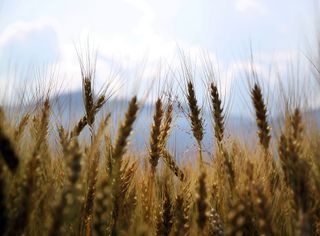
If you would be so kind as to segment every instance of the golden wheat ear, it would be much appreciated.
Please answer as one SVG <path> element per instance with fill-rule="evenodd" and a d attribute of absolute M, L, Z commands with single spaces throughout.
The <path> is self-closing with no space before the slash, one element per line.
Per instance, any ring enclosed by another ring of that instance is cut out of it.
<path fill-rule="evenodd" d="M 293 195 L 294 204 L 292 207 L 297 211 L 300 225 L 300 231 L 303 232 L 303 231 L 307 232 L 308 231 L 305 227 L 309 228 L 313 227 L 310 220 L 305 221 L 309 216 L 310 212 L 312 212 L 310 202 L 313 197 L 315 189 L 312 186 L 312 175 L 311 168 L 310 164 L 305 157 L 303 150 L 302 141 L 303 130 L 302 119 L 301 114 L 299 109 L 295 109 L 293 113 L 290 117 L 290 125 L 286 131 L 282 134 L 279 143 L 279 158 L 281 162 L 281 166 L 284 174 L 284 179 L 287 185 L 291 188 Z"/>
<path fill-rule="evenodd" d="M 114 182 L 112 187 L 113 197 L 113 209 L 112 214 L 113 222 L 111 226 L 111 235 L 117 234 L 118 230 L 123 226 L 117 221 L 121 220 L 121 214 L 119 213 L 121 209 L 121 203 L 120 197 L 126 197 L 120 193 L 124 188 L 125 184 L 128 188 L 131 182 L 127 180 L 128 175 L 132 177 L 135 172 L 135 167 L 133 166 L 127 170 L 122 168 L 122 158 L 126 151 L 129 136 L 133 128 L 133 124 L 136 118 L 137 113 L 139 109 L 136 96 L 134 96 L 130 102 L 123 122 L 120 126 L 117 135 L 116 141 L 112 150 L 111 159 L 112 157 L 112 168 L 111 177 Z"/>
<path fill-rule="evenodd" d="M 115 161 L 116 160 L 120 159 L 123 155 L 125 153 L 128 140 L 128 138 L 133 128 L 133 124 L 136 118 L 137 113 L 139 108 L 137 101 L 137 97 L 136 96 L 131 99 L 127 112 L 126 112 L 124 121 L 121 125 L 118 131 L 117 137 L 113 150 L 112 157 Z"/>
<path fill-rule="evenodd" d="M 161 127 L 160 137 L 159 139 L 159 143 L 160 149 L 165 149 L 169 136 L 172 123 L 173 115 L 173 104 L 170 102 L 168 105 L 166 110 L 165 113 Z"/>
<path fill-rule="evenodd" d="M 91 126 L 94 122 L 94 103 L 92 83 L 92 79 L 90 75 L 84 75 L 84 77 L 82 81 L 83 85 L 83 98 L 86 114 L 88 125 Z"/>
<path fill-rule="evenodd" d="M 184 235 L 189 235 L 190 233 L 190 213 L 191 199 L 190 184 L 188 183 L 184 183 L 184 185 L 180 192 L 178 194 L 175 200 L 174 213 L 174 226 L 173 235 L 181 236 Z"/>
<path fill-rule="evenodd" d="M 78 182 L 80 178 L 81 166 L 80 162 L 82 157 L 77 139 L 73 139 L 69 144 L 68 142 L 65 153 L 65 157 L 67 169 L 66 168 L 67 178 L 67 183 L 62 193 L 60 201 L 54 210 L 53 215 L 53 221 L 48 235 L 52 236 L 61 234 L 66 233 L 65 223 L 64 221 L 71 222 L 76 222 L 78 217 L 75 213 L 74 207 L 79 207 L 80 203 L 78 199 L 79 189 Z"/>
<path fill-rule="evenodd" d="M 41 112 L 40 117 L 34 117 L 33 130 L 34 128 L 33 133 L 35 141 L 35 144 L 33 148 L 33 152 L 32 154 L 33 158 L 39 158 L 38 156 L 41 152 L 42 151 L 46 151 L 45 148 L 46 150 L 48 144 L 49 126 L 50 119 L 51 105 L 49 99 L 50 98 L 46 98 L 43 104 L 43 106 Z"/>
<path fill-rule="evenodd" d="M 60 145 L 62 149 L 63 153 L 65 156 L 68 155 L 69 149 L 68 147 L 69 143 L 68 136 L 63 126 L 61 125 L 56 129 L 58 129 L 59 141 Z"/>
<path fill-rule="evenodd" d="M 100 156 L 100 148 L 101 140 L 105 131 L 107 125 L 110 118 L 110 114 L 109 114 L 101 120 L 97 133 L 92 137 L 92 143 L 90 149 L 89 156 L 89 169 L 87 179 L 88 185 L 85 204 L 84 207 L 84 218 L 83 225 L 85 233 L 92 233 L 93 215 L 93 207 L 96 194 L 96 185 L 98 178 Z"/>
<path fill-rule="evenodd" d="M 267 108 L 263 99 L 263 95 L 260 86 L 256 83 L 251 90 L 251 98 L 254 106 L 256 117 L 256 123 L 258 128 L 258 132 L 257 133 L 259 138 L 259 142 L 266 152 L 268 151 L 270 141 L 271 137 L 270 131 L 270 127 L 268 123 L 267 116 Z"/>
<path fill-rule="evenodd" d="M 112 178 L 114 178 L 118 182 L 121 174 L 122 158 L 126 151 L 128 140 L 133 128 L 133 125 L 139 108 L 137 102 L 137 98 L 136 96 L 132 98 L 130 102 L 123 122 L 120 126 L 118 131 L 116 140 L 114 146 L 112 147 L 111 160 L 112 163 L 109 163 L 112 168 L 112 174 L 111 172 Z"/>
<path fill-rule="evenodd" d="M 212 82 L 210 85 L 210 95 L 212 110 L 213 114 L 214 124 L 215 137 L 217 141 L 218 145 L 222 142 L 224 135 L 224 119 L 222 103 L 219 94 L 218 89 L 215 83 Z"/>
<path fill-rule="evenodd" d="M 161 154 L 164 161 L 164 162 L 168 167 L 176 176 L 180 181 L 184 181 L 185 180 L 185 176 L 184 172 L 180 169 L 176 162 L 174 158 L 170 153 L 170 152 L 165 149 L 163 150 L 162 150 Z"/>
<path fill-rule="evenodd" d="M 28 113 L 24 115 L 21 119 L 15 130 L 14 135 L 14 139 L 16 143 L 18 143 L 23 135 L 24 131 L 27 126 L 29 121 L 30 115 L 29 113 Z"/>
<path fill-rule="evenodd" d="M 225 235 L 224 230 L 223 223 L 221 217 L 218 213 L 214 208 L 211 208 L 209 216 L 209 224 L 208 235 L 213 236 L 221 236 Z"/>
<path fill-rule="evenodd" d="M 149 161 L 151 166 L 151 171 L 153 176 L 155 175 L 156 169 L 160 155 L 160 151 L 161 149 L 160 145 L 161 133 L 161 125 L 163 114 L 162 102 L 160 98 L 156 101 L 155 112 L 153 118 L 153 122 L 151 130 L 150 143 Z"/>
<path fill-rule="evenodd" d="M 243 199 L 236 199 L 232 204 L 232 206 L 228 214 L 228 226 L 226 230 L 226 235 L 253 235 L 254 230 L 255 232 L 255 227 L 253 227 L 253 218 L 250 209 L 248 209 L 247 203 L 246 201 L 245 203 Z M 251 200 L 249 199 L 245 199 L 249 201 Z"/>
<path fill-rule="evenodd" d="M 268 199 L 261 186 L 257 186 L 253 185 L 252 187 L 255 189 L 251 190 L 255 193 L 253 194 L 254 200 L 254 202 L 255 210 L 257 218 L 259 231 L 260 235 L 275 235 L 274 228 L 272 222 L 271 205 L 268 200 Z"/>
<path fill-rule="evenodd" d="M 126 161 L 120 171 L 120 177 L 117 182 L 114 183 L 113 190 L 113 199 L 112 222 L 112 226 L 111 231 L 113 235 L 118 233 L 117 232 L 121 232 L 127 231 L 131 223 L 132 214 L 135 208 L 135 199 L 130 199 L 130 197 L 135 197 L 135 191 L 130 191 L 130 187 L 132 186 L 133 178 L 136 172 L 137 166 L 136 162 L 129 164 L 129 161 Z M 123 210 L 126 209 L 126 211 Z"/>
<path fill-rule="evenodd" d="M 23 175 L 23 183 L 21 187 L 21 193 L 19 201 L 19 210 L 11 220 L 7 235 L 20 235 L 24 233 L 28 227 L 29 222 L 32 218 L 32 213 L 34 213 L 34 206 L 39 203 L 35 197 L 35 195 L 41 193 L 42 190 L 49 178 L 51 178 L 50 173 L 53 172 L 48 172 L 50 159 L 48 145 L 49 125 L 51 106 L 48 96 L 43 102 L 41 111 L 39 116 L 34 116 L 31 134 L 34 142 L 31 150 L 30 159 L 27 160 Z"/>
<path fill-rule="evenodd" d="M 205 230 L 208 223 L 209 215 L 209 206 L 207 197 L 206 180 L 207 175 L 206 174 L 204 170 L 202 170 L 200 174 L 198 179 L 197 198 L 196 202 L 197 206 L 198 214 L 197 218 L 198 232 L 201 236 Z"/>
<path fill-rule="evenodd" d="M 197 142 L 199 153 L 200 164 L 202 165 L 203 160 L 202 159 L 202 142 L 204 134 L 204 127 L 203 120 L 201 116 L 201 110 L 198 106 L 193 83 L 190 80 L 187 84 L 187 98 L 189 109 L 190 109 L 189 118 L 191 122 L 191 126 L 193 134 Z"/>
<path fill-rule="evenodd" d="M 157 218 L 156 231 L 156 235 L 162 236 L 163 235 L 169 235 L 172 229 L 173 223 L 173 204 L 172 199 L 170 193 L 170 189 L 168 185 L 169 184 L 165 184 L 163 190 L 163 199 L 161 203 L 161 206 L 160 211 Z"/>
<path fill-rule="evenodd" d="M 236 178 L 235 177 L 235 168 L 233 158 L 232 160 L 232 155 L 228 153 L 228 151 L 224 149 L 225 148 L 221 145 L 220 151 L 219 153 L 223 159 L 223 164 L 225 172 L 226 172 L 229 185 L 230 189 L 232 190 L 235 186 L 235 182 Z"/>
<path fill-rule="evenodd" d="M 169 137 L 173 115 L 173 106 L 172 102 L 169 102 L 168 106 L 165 113 L 161 127 L 161 131 L 159 139 L 160 154 L 164 162 L 171 171 L 178 177 L 180 181 L 183 181 L 185 177 L 183 172 L 179 167 L 176 162 L 175 159 L 166 148 L 167 141 Z"/>
<path fill-rule="evenodd" d="M 97 190 L 97 194 L 95 199 L 94 214 L 94 224 L 93 228 L 96 235 L 106 235 L 107 233 L 108 222 L 109 222 L 111 218 L 112 202 L 111 200 L 112 196 L 110 179 L 104 176 L 98 183 Z"/>
<path fill-rule="evenodd" d="M 82 131 L 88 123 L 88 119 L 87 114 L 83 116 L 74 127 L 70 133 L 70 138 L 76 137 L 79 136 Z M 94 103 L 92 111 L 93 120 L 94 122 L 94 118 L 99 111 L 106 102 L 107 100 L 104 94 L 100 95 L 96 102 Z"/>

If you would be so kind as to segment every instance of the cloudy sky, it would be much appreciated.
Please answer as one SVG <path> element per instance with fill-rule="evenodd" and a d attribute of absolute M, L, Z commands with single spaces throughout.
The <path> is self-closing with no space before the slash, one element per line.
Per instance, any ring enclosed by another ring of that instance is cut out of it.
<path fill-rule="evenodd" d="M 0 89 L 4 89 L 6 84 L 16 78 L 28 80 L 36 70 L 45 74 L 57 72 L 56 79 L 66 88 L 74 90 L 81 88 L 80 72 L 76 49 L 86 48 L 87 42 L 98 51 L 97 66 L 97 87 L 109 76 L 111 71 L 122 72 L 117 74 L 120 82 L 123 77 L 135 79 L 140 70 L 144 72 L 140 79 L 147 80 L 156 76 L 160 62 L 176 64 L 178 52 L 181 48 L 193 57 L 201 57 L 205 51 L 218 65 L 221 82 L 227 93 L 242 69 L 248 66 L 251 46 L 255 55 L 258 71 L 267 73 L 271 64 L 277 64 L 277 68 L 283 69 L 288 62 L 299 55 L 307 55 L 312 44 L 315 25 L 316 1 L 312 0 L 163 0 L 56 0 L 52 1 L 28 0 L 0 0 Z"/>

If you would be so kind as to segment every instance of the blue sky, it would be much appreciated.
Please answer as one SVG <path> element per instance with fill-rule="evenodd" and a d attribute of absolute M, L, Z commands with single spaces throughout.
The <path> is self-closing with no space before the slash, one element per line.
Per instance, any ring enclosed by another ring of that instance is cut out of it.
<path fill-rule="evenodd" d="M 219 65 L 220 80 L 226 94 L 230 93 L 230 88 L 235 86 L 235 81 L 244 70 L 248 69 L 251 44 L 255 55 L 257 72 L 266 75 L 271 64 L 277 64 L 276 69 L 284 71 L 288 62 L 308 53 L 314 39 L 316 1 L 312 0 L 164 0 L 67 0 L 44 1 L 36 0 L 0 0 L 0 55 L 1 59 L 0 74 L 0 89 L 4 89 L 7 82 L 15 77 L 24 77 L 36 68 L 45 68 L 50 71 L 56 70 L 60 73 L 57 79 L 68 89 L 75 90 L 81 88 L 80 72 L 75 47 L 85 47 L 88 38 L 93 48 L 98 49 L 97 74 L 97 86 L 103 83 L 111 71 L 121 71 L 113 82 L 120 85 L 124 78 L 133 78 L 143 69 L 142 81 L 146 82 L 157 75 L 160 61 L 173 65 L 178 64 L 178 46 L 187 52 L 193 58 L 200 58 L 204 51 Z M 267 86 L 273 82 L 266 81 Z M 9 71 L 14 69 L 15 73 Z"/>

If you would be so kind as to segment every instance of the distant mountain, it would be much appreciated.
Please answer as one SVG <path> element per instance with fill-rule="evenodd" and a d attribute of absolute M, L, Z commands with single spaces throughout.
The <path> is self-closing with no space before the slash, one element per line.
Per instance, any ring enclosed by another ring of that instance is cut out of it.
<path fill-rule="evenodd" d="M 82 91 L 66 94 L 61 94 L 53 98 L 53 120 L 57 117 L 63 125 L 69 127 L 74 124 L 85 114 L 82 97 Z M 192 135 L 189 121 L 179 109 L 175 108 L 173 127 L 169 140 L 169 147 L 179 155 L 182 155 L 187 152 L 196 150 L 195 141 Z M 146 103 L 140 108 L 131 139 L 132 148 L 136 149 L 138 151 L 146 150 L 150 134 L 150 130 L 154 108 L 155 107 L 151 104 Z M 226 138 L 231 139 L 230 133 L 238 137 L 248 138 L 255 133 L 255 126 L 254 121 L 243 117 L 229 116 L 226 125 Z M 119 123 L 123 118 L 128 105 L 129 100 L 111 98 L 105 105 L 98 115 L 97 119 L 108 112 L 111 112 L 112 116 L 112 120 L 111 131 L 115 133 L 118 127 Z M 206 152 L 212 152 L 213 137 L 211 113 L 205 112 L 203 115 L 205 123 L 205 133 L 203 142 L 204 148 Z M 83 136 L 88 134 L 86 131 Z"/>
<path fill-rule="evenodd" d="M 85 114 L 82 97 L 82 91 L 65 94 L 61 94 L 54 96 L 51 100 L 52 108 L 52 115 L 51 122 L 53 129 L 61 124 L 68 130 Z M 179 156 L 190 156 L 188 152 L 193 152 L 196 150 L 195 141 L 192 135 L 189 120 L 179 109 L 175 108 L 173 127 L 169 140 L 168 147 Z M 146 103 L 140 109 L 135 123 L 133 133 L 130 138 L 131 142 L 131 148 L 137 151 L 146 151 L 149 143 L 150 130 L 154 108 L 154 105 Z M 227 142 L 235 138 L 239 138 L 246 141 L 248 145 L 257 143 L 256 134 L 256 126 L 254 117 L 250 118 L 232 115 L 227 116 L 226 124 L 225 139 Z M 122 120 L 126 111 L 129 101 L 124 99 L 111 98 L 104 106 L 98 114 L 96 119 L 98 123 L 102 115 L 110 112 L 112 116 L 112 123 L 109 127 L 111 132 L 115 134 L 118 128 L 119 124 Z M 205 133 L 203 141 L 203 146 L 205 153 L 209 153 L 213 151 L 213 145 L 214 139 L 213 135 L 212 118 L 210 112 L 205 111 L 203 115 L 205 125 Z M 316 109 L 310 111 L 304 112 L 304 117 L 308 120 L 307 125 L 315 124 L 320 125 L 320 109 Z M 283 118 L 281 114 L 278 117 L 271 119 L 272 128 L 273 132 L 283 125 Z M 89 134 L 87 127 L 81 135 L 81 138 L 89 139 Z M 6 107 L 12 111 L 19 109 L 18 107 Z M 34 106 L 30 103 L 30 107 Z"/>

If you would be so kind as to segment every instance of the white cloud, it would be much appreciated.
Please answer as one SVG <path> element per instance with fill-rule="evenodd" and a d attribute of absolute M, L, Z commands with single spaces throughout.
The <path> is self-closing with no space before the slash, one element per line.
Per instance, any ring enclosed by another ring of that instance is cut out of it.
<path fill-rule="evenodd" d="M 268 10 L 265 4 L 263 4 L 261 0 L 235 0 L 235 6 L 236 10 L 245 12 L 246 11 L 258 11 L 259 13 L 264 15 L 268 13 Z"/>
<path fill-rule="evenodd" d="M 126 79 L 136 79 L 136 72 L 143 69 L 142 80 L 138 84 L 145 86 L 158 76 L 160 61 L 167 63 L 174 69 L 179 67 L 179 55 L 178 46 L 186 51 L 192 58 L 197 60 L 199 70 L 201 70 L 201 53 L 204 45 L 199 45 L 181 35 L 176 38 L 170 34 L 161 33 L 156 21 L 163 21 L 164 5 L 159 11 L 157 4 L 144 0 L 124 0 L 126 4 L 119 4 L 119 8 L 123 6 L 129 12 L 134 12 L 134 17 L 124 18 L 122 23 L 117 22 L 122 16 L 118 14 L 118 18 L 109 19 L 110 15 L 102 11 L 93 16 L 88 13 L 87 18 L 80 14 L 75 13 L 74 18 L 81 20 L 70 29 L 71 22 L 63 24 L 62 18 L 57 20 L 55 25 L 42 20 L 28 23 L 20 22 L 9 25 L 0 35 L 0 55 L 9 55 L 9 51 L 3 49 L 9 47 L 19 49 L 15 52 L 18 64 L 24 61 L 30 64 L 30 58 L 34 61 L 35 55 L 39 58 L 38 66 L 50 60 L 54 63 L 49 64 L 48 71 L 55 67 L 60 72 L 57 80 L 65 90 L 76 90 L 81 89 L 80 69 L 74 42 L 85 45 L 87 38 L 98 51 L 96 88 L 100 87 L 112 71 L 121 72 L 114 79 L 114 86 L 119 87 Z M 250 71 L 250 64 L 247 59 L 232 63 L 226 59 L 222 63 L 211 51 L 211 56 L 215 58 L 222 68 L 220 71 L 222 87 L 227 94 L 235 77 Z M 234 6 L 239 12 L 264 14 L 268 12 L 266 1 L 256 0 L 234 0 Z M 262 77 L 268 77 L 268 65 L 270 59 L 274 59 L 275 63 L 279 63 L 283 71 L 289 55 L 278 53 L 275 57 L 271 58 L 269 54 L 263 55 L 260 62 L 256 64 L 256 69 Z M 167 23 L 177 23 L 176 17 L 183 22 L 187 20 L 180 17 L 182 12 L 188 11 L 193 13 L 190 2 L 175 0 L 175 10 L 170 9 L 170 19 Z M 118 96 L 122 96 L 128 92 L 124 86 Z M 109 11 L 117 12 L 120 10 L 111 6 Z M 203 10 L 194 15 L 201 19 Z M 184 31 L 190 31 L 190 26 L 186 25 Z M 229 45 L 233 45 L 232 41 L 225 41 Z M 128 28 L 122 28 L 130 21 Z M 106 28 L 103 22 L 109 22 Z M 223 39 L 223 30 L 221 35 L 216 34 Z M 91 21 L 85 22 L 89 17 Z M 171 1 L 166 1 L 168 6 Z M 188 32 L 189 38 L 192 33 Z"/>
<path fill-rule="evenodd" d="M 21 69 L 25 70 L 29 67 L 38 67 L 53 63 L 59 59 L 59 42 L 57 33 L 52 25 L 42 22 L 15 22 L 7 27 L 0 35 L 0 56 L 4 62 L 12 61 L 15 64 Z M 0 74 L 6 68 L 3 68 L 4 64 L 3 62 Z"/>

